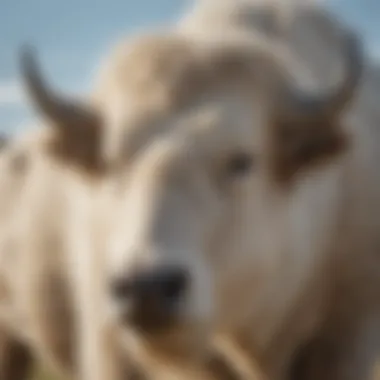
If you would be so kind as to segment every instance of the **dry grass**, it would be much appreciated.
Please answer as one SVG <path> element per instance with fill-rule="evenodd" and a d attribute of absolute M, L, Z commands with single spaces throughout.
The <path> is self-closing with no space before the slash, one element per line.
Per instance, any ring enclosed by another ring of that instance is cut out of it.
<path fill-rule="evenodd" d="M 52 376 L 48 374 L 44 371 L 42 369 L 38 369 L 35 374 L 32 378 L 31 380 L 58 380 Z M 373 380 L 380 380 L 380 360 L 378 364 L 377 364 L 375 369 L 374 372 Z"/>
<path fill-rule="evenodd" d="M 51 376 L 48 375 L 48 374 L 41 372 L 43 371 L 38 371 L 32 378 L 32 380 L 56 380 Z"/>
<path fill-rule="evenodd" d="M 31 380 L 58 380 L 56 377 L 52 376 L 46 371 L 45 372 L 42 368 L 38 368 L 34 374 L 33 376 L 32 374 Z"/>

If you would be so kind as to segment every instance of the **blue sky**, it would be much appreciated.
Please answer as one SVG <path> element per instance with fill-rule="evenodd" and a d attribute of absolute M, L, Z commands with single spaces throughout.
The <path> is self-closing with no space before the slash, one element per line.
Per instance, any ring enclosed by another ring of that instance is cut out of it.
<path fill-rule="evenodd" d="M 136 32 L 140 29 L 175 19 L 186 6 L 186 0 L 67 0 L 63 1 L 53 0 L 0 0 L 0 131 L 14 132 L 27 126 L 31 117 L 31 109 L 25 102 L 18 82 L 17 49 L 23 42 L 30 42 L 37 46 L 44 69 L 54 82 L 64 90 L 81 93 L 89 88 L 94 70 L 104 52 L 108 51 L 109 45 L 126 34 Z M 363 33 L 374 54 L 380 57 L 380 0 L 329 0 L 327 5 L 341 15 Z"/>

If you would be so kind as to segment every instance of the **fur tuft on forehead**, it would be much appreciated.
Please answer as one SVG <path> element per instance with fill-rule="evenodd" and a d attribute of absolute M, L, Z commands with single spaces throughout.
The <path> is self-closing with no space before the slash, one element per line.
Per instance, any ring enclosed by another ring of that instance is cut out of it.
<path fill-rule="evenodd" d="M 101 101 L 105 94 L 114 94 L 118 97 L 126 94 L 137 103 L 141 101 L 166 106 L 170 109 L 179 107 L 200 94 L 232 83 L 249 84 L 251 88 L 253 83 L 255 89 L 262 85 L 265 79 L 273 79 L 281 61 L 273 46 L 268 44 L 262 39 L 254 39 L 246 40 L 240 35 L 238 41 L 233 38 L 216 40 L 193 39 L 177 34 L 162 34 L 153 36 L 145 36 L 119 46 L 106 64 L 101 76 L 97 93 Z"/>

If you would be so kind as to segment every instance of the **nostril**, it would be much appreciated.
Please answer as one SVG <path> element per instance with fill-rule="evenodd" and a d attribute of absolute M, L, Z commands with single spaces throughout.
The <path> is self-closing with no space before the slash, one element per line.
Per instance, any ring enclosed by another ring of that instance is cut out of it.
<path fill-rule="evenodd" d="M 118 303 L 125 304 L 126 301 L 131 302 L 132 311 L 139 319 L 143 318 L 142 314 L 158 317 L 160 315 L 166 315 L 175 311 L 188 286 L 189 278 L 188 273 L 181 268 L 165 267 L 167 266 L 141 272 L 130 277 L 119 277 L 113 280 L 111 284 L 111 292 L 112 296 Z"/>
<path fill-rule="evenodd" d="M 178 319 L 181 313 L 181 306 L 185 298 L 190 279 L 188 272 L 182 268 L 174 267 L 160 266 L 135 273 L 131 276 L 115 278 L 111 284 L 111 290 L 112 296 L 118 305 L 117 311 L 121 313 L 122 319 L 127 318 L 128 322 L 140 328 L 149 329 L 159 329 L 169 327 Z"/>
<path fill-rule="evenodd" d="M 116 299 L 123 299 L 129 296 L 131 292 L 131 282 L 128 280 L 124 278 L 119 278 L 115 280 L 114 280 L 111 285 L 111 290 L 112 296 Z"/>
<path fill-rule="evenodd" d="M 163 297 L 169 300 L 174 300 L 182 296 L 186 290 L 188 282 L 188 276 L 186 272 L 182 270 L 168 269 L 170 270 L 163 271 L 162 276 L 160 283 L 160 287 L 161 291 Z"/>

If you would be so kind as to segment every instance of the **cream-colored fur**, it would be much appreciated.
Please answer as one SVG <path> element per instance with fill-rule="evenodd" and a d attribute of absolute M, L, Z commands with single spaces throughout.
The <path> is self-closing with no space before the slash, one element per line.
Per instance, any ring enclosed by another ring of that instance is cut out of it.
<path fill-rule="evenodd" d="M 91 98 L 90 107 L 101 119 L 81 119 L 76 128 L 93 127 L 85 133 L 101 128 L 102 136 L 100 146 L 76 133 L 63 113 L 50 126 L 13 141 L 0 158 L 1 245 L 0 285 L 4 327 L 19 334 L 15 337 L 33 348 L 39 356 L 64 373 L 76 372 L 81 380 L 98 380 L 117 378 L 118 362 L 114 356 L 124 349 L 126 357 L 135 355 L 130 338 L 134 336 L 149 360 L 179 359 L 171 357 L 172 351 L 185 352 L 186 360 L 202 358 L 215 334 L 226 334 L 259 362 L 266 377 L 275 380 L 288 380 L 300 346 L 311 343 L 311 355 L 306 355 L 307 379 L 364 379 L 376 345 L 367 337 L 378 329 L 380 270 L 378 265 L 379 189 L 375 127 L 364 118 L 370 110 L 354 104 L 352 117 L 344 126 L 352 136 L 351 150 L 335 152 L 317 167 L 304 166 L 284 185 L 273 174 L 272 164 L 275 148 L 272 134 L 279 105 L 275 101 L 279 82 L 288 68 L 281 42 L 250 28 L 241 33 L 233 21 L 223 31 L 203 28 L 195 18 L 193 30 L 176 27 L 166 32 L 144 36 L 122 44 L 106 62 Z M 182 264 L 190 272 L 191 287 L 182 309 L 182 327 L 163 340 L 153 335 L 141 336 L 130 326 L 119 323 L 118 313 L 123 307 L 112 299 L 108 286 L 117 275 L 129 276 L 133 271 L 158 263 Z M 254 166 L 243 178 L 227 177 L 229 160 L 240 153 L 252 155 Z M 91 164 L 91 158 L 80 156 L 81 148 L 99 151 L 107 170 Z M 328 346 L 337 359 L 330 368 L 323 355 Z M 65 147 L 56 157 L 53 147 Z"/>
<path fill-rule="evenodd" d="M 294 248 L 278 274 L 278 280 L 272 281 L 272 292 L 262 299 L 270 304 L 262 314 L 258 312 L 258 304 L 252 301 L 255 311 L 251 319 L 254 345 L 271 368 L 280 359 L 276 377 L 283 378 L 286 367 L 295 349 L 311 339 L 313 347 L 309 359 L 304 359 L 308 367 L 301 379 L 348 379 L 367 378 L 370 372 L 369 367 L 379 351 L 378 333 L 380 320 L 378 299 L 379 279 L 378 253 L 379 245 L 378 236 L 379 220 L 375 211 L 378 198 L 380 182 L 376 167 L 379 156 L 376 128 L 380 121 L 377 109 L 379 101 L 367 97 L 367 83 L 372 80 L 366 73 L 362 88 L 345 118 L 345 130 L 353 136 L 353 147 L 340 166 L 330 168 L 320 175 L 299 182 L 291 213 L 294 223 L 294 235 L 288 234 Z M 233 2 L 227 0 L 219 3 L 208 1 L 195 2 L 194 9 L 178 22 L 178 28 L 185 34 L 197 35 L 201 38 L 232 33 L 256 36 L 262 34 L 285 43 L 292 56 L 294 76 L 297 81 L 307 86 L 328 86 L 340 76 L 341 68 L 339 21 L 318 5 L 306 2 L 289 2 L 291 21 L 281 25 L 282 31 L 278 29 L 278 19 L 284 16 L 284 8 L 278 7 L 275 1 L 257 1 L 253 0 Z M 334 263 L 318 265 L 314 260 L 321 258 L 326 245 L 330 246 L 327 257 L 333 257 Z M 303 293 L 294 303 L 287 297 Z M 304 269 L 311 268 L 313 276 Z M 276 337 L 276 320 L 279 328 Z M 368 334 L 375 338 L 368 341 Z"/>

